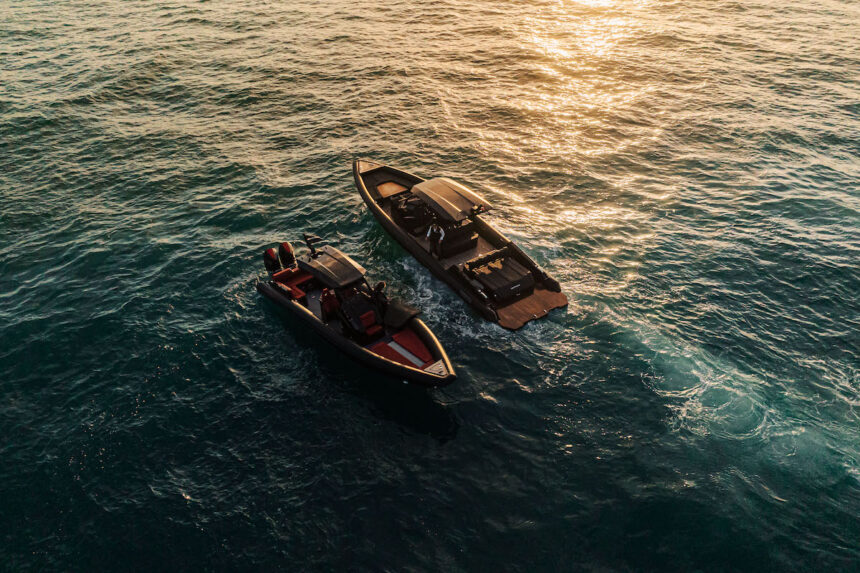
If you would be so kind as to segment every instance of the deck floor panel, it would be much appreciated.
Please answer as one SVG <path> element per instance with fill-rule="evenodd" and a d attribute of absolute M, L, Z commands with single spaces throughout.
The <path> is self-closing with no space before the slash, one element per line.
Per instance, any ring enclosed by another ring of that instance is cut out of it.
<path fill-rule="evenodd" d="M 550 291 L 540 287 L 536 287 L 533 293 L 528 296 L 496 310 L 499 319 L 498 323 L 505 328 L 516 330 L 532 320 L 545 316 L 549 311 L 566 306 L 568 302 L 567 298 L 563 293 Z"/>
<path fill-rule="evenodd" d="M 400 193 L 407 190 L 407 187 L 395 181 L 388 181 L 377 185 L 377 191 L 381 198 L 386 198 Z"/>

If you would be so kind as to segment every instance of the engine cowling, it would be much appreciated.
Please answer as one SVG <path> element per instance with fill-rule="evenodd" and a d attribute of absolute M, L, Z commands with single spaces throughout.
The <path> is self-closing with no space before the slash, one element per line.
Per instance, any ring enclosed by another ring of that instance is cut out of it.
<path fill-rule="evenodd" d="M 289 242 L 282 242 L 278 248 L 279 257 L 283 268 L 291 268 L 296 266 L 296 258 L 292 247 Z"/>
<path fill-rule="evenodd" d="M 265 266 L 266 270 L 270 273 L 274 273 L 280 271 L 282 267 L 278 252 L 273 248 L 269 248 L 264 251 L 263 256 Z"/>

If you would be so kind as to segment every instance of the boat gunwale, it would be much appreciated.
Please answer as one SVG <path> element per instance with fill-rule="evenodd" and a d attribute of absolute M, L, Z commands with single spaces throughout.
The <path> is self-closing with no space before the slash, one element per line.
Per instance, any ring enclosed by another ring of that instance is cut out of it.
<path fill-rule="evenodd" d="M 428 388 L 445 386 L 453 382 L 458 376 L 444 348 L 435 335 L 424 322 L 417 317 L 411 318 L 406 328 L 412 329 L 428 346 L 428 350 L 439 355 L 438 360 L 442 361 L 447 371 L 447 375 L 443 376 L 388 359 L 374 353 L 367 348 L 338 333 L 315 315 L 310 309 L 291 299 L 274 286 L 274 281 L 258 281 L 256 287 L 258 291 L 280 307 L 289 310 L 311 325 L 318 333 L 331 343 L 349 354 L 358 361 L 392 376 L 404 376 L 411 382 Z"/>

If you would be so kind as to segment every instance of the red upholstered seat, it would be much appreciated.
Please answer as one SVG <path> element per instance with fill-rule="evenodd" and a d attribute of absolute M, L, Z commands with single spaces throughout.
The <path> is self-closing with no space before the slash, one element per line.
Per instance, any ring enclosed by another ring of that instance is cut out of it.
<path fill-rule="evenodd" d="M 379 342 L 367 348 L 373 353 L 392 361 L 412 367 L 416 367 L 406 357 L 402 355 L 383 341 L 384 342 Z"/>
<path fill-rule="evenodd" d="M 320 297 L 321 306 L 324 316 L 331 316 L 336 312 L 340 305 L 336 295 L 331 289 L 324 288 Z"/>
<path fill-rule="evenodd" d="M 291 295 L 294 300 L 299 300 L 305 297 L 306 293 L 301 289 L 297 286 L 293 285 L 289 287 L 292 294 Z"/>
<path fill-rule="evenodd" d="M 382 329 L 381 325 L 376 323 L 376 316 L 375 312 L 371 310 L 364 313 L 359 317 L 365 329 L 366 334 L 369 336 L 374 336 L 380 333 Z"/>
<path fill-rule="evenodd" d="M 417 335 L 411 329 L 405 329 L 392 336 L 393 340 L 398 344 L 421 360 L 426 363 L 432 361 L 432 355 Z"/>
<path fill-rule="evenodd" d="M 272 279 L 277 282 L 280 282 L 285 284 L 288 283 L 290 278 L 294 275 L 300 272 L 298 268 L 291 268 L 282 270 L 272 275 Z"/>
<path fill-rule="evenodd" d="M 274 281 L 286 285 L 290 289 L 293 300 L 300 300 L 306 296 L 304 290 L 299 286 L 312 278 L 310 274 L 305 271 L 296 268 L 292 268 L 275 273 L 272 277 Z"/>

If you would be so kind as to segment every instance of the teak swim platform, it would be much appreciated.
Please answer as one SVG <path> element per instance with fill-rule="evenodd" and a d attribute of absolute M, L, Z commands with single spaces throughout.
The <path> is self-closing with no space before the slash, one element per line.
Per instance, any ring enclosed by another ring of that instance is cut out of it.
<path fill-rule="evenodd" d="M 520 248 L 482 219 L 480 215 L 490 209 L 490 205 L 481 197 L 457 182 L 441 177 L 425 180 L 413 174 L 368 160 L 359 159 L 353 162 L 353 172 L 356 185 L 367 206 L 386 231 L 434 274 L 446 283 L 485 318 L 507 329 L 517 330 L 530 321 L 547 315 L 550 310 L 566 306 L 568 302 L 557 281 L 549 276 Z"/>

